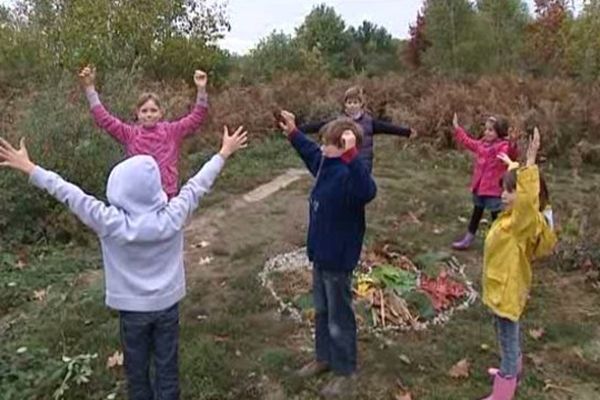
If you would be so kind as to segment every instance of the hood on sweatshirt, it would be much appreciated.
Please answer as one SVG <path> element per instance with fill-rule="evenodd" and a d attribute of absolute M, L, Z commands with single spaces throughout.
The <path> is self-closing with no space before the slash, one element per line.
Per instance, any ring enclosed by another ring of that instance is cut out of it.
<path fill-rule="evenodd" d="M 138 155 L 127 159 L 114 167 L 110 174 L 108 179 L 106 192 L 108 200 L 110 204 L 123 210 L 132 216 L 155 212 L 164 207 L 168 202 L 167 196 L 162 187 L 160 173 L 158 165 L 152 156 L 145 155 Z"/>

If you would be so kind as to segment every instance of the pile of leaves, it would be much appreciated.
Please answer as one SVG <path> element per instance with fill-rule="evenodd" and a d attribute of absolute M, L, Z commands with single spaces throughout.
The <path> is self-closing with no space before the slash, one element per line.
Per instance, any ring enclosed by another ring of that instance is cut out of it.
<path fill-rule="evenodd" d="M 366 252 L 360 269 L 356 272 L 354 292 L 359 323 L 378 328 L 417 327 L 425 322 L 433 320 L 439 313 L 451 308 L 464 299 L 467 294 L 465 284 L 452 278 L 450 269 L 442 268 L 436 276 L 430 277 L 423 271 L 417 268 L 409 258 L 391 250 L 388 246 Z"/>

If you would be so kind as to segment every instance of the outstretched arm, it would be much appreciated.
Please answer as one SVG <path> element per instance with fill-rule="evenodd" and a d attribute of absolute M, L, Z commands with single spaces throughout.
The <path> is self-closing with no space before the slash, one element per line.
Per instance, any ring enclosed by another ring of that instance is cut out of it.
<path fill-rule="evenodd" d="M 64 180 L 57 174 L 35 165 L 29 158 L 25 143 L 22 138 L 18 151 L 5 140 L 0 138 L 0 165 L 18 170 L 28 175 L 30 182 L 35 186 L 46 191 L 60 202 L 65 204 L 82 222 L 96 232 L 101 237 L 109 234 L 118 227 L 122 219 L 119 211 L 113 207 L 109 207 L 94 197 L 83 192 L 79 187 Z"/>
<path fill-rule="evenodd" d="M 107 132 L 122 144 L 127 144 L 131 139 L 133 135 L 133 127 L 123 122 L 109 113 L 101 102 L 95 87 L 96 67 L 87 66 L 80 71 L 79 76 L 81 84 L 85 91 L 86 97 L 89 103 L 92 116 L 95 122 L 99 127 Z"/>
<path fill-rule="evenodd" d="M 181 139 L 193 133 L 200 127 L 206 116 L 208 108 L 208 103 L 206 90 L 207 80 L 207 73 L 201 70 L 196 70 L 194 74 L 194 80 L 197 90 L 196 102 L 191 112 L 186 116 L 176 121 L 171 122 L 169 126 L 171 133 L 179 139 Z"/>
<path fill-rule="evenodd" d="M 239 127 L 231 136 L 227 127 L 224 127 L 223 143 L 220 152 L 202 167 L 200 171 L 189 180 L 181 189 L 178 195 L 169 201 L 165 211 L 170 218 L 174 225 L 175 229 L 181 229 L 198 206 L 200 199 L 209 192 L 217 177 L 224 166 L 226 160 L 234 153 L 240 149 L 247 147 L 247 132 L 243 131 L 243 127 Z"/>
<path fill-rule="evenodd" d="M 317 175 L 322 159 L 322 153 L 320 147 L 313 141 L 306 137 L 306 135 L 296 127 L 295 120 L 295 116 L 291 113 L 287 111 L 282 111 L 279 124 L 295 149 L 313 176 Z"/>

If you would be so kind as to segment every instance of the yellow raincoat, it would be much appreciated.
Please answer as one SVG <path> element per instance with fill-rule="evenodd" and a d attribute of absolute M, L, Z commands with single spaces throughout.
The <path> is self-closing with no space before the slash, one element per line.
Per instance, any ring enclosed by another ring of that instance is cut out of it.
<path fill-rule="evenodd" d="M 555 234 L 542 214 L 539 210 L 539 171 L 537 166 L 521 167 L 517 172 L 517 196 L 512 208 L 500 214 L 492 226 L 485 240 L 484 253 L 483 284 L 483 302 L 497 315 L 514 321 L 518 321 L 525 308 L 531 286 L 532 274 L 531 263 L 532 259 L 541 257 L 551 253 L 557 241 Z"/>

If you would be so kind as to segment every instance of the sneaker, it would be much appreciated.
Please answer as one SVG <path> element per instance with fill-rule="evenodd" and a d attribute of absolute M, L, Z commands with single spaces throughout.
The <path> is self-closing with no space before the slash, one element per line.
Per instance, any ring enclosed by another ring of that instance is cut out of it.
<path fill-rule="evenodd" d="M 472 244 L 475 238 L 475 235 L 469 232 L 467 232 L 464 237 L 460 240 L 455 242 L 452 244 L 452 248 L 456 250 L 467 250 Z"/>
<path fill-rule="evenodd" d="M 354 384 L 355 378 L 352 374 L 351 376 L 337 376 L 331 379 L 324 388 L 320 392 L 321 396 L 325 398 L 342 398 L 346 399 L 351 395 L 354 390 Z"/>
<path fill-rule="evenodd" d="M 329 367 L 326 363 L 314 360 L 305 365 L 300 369 L 296 373 L 297 376 L 303 378 L 309 378 L 317 376 L 328 371 L 329 371 Z"/>

